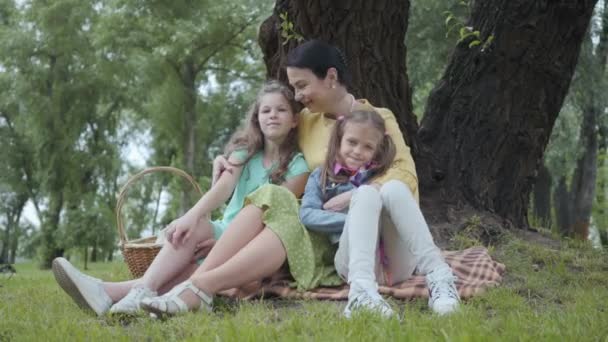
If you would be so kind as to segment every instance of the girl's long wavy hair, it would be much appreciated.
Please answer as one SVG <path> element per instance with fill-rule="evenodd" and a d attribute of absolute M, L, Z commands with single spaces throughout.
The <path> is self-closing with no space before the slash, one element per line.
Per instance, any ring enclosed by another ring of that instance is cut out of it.
<path fill-rule="evenodd" d="M 265 142 L 263 133 L 262 133 L 258 117 L 261 99 L 268 94 L 280 94 L 287 100 L 295 118 L 298 115 L 300 108 L 299 104 L 295 100 L 293 92 L 286 86 L 277 81 L 267 81 L 259 92 L 254 103 L 250 107 L 245 120 L 240 128 L 233 134 L 225 148 L 224 154 L 227 159 L 235 150 L 247 149 L 247 156 L 243 162 L 234 166 L 240 166 L 245 164 L 250 160 L 253 155 L 259 151 L 263 151 Z M 269 177 L 270 181 L 274 184 L 279 184 L 283 182 L 290 162 L 297 152 L 297 127 L 291 129 L 288 135 L 279 148 L 279 159 L 277 167 L 273 168 Z"/>
<path fill-rule="evenodd" d="M 370 128 L 378 131 L 382 135 L 382 140 L 378 145 L 374 156 L 371 162 L 370 170 L 376 175 L 381 175 L 389 169 L 396 155 L 396 148 L 394 143 L 390 136 L 386 133 L 386 128 L 384 120 L 376 111 L 370 110 L 356 110 L 349 114 L 339 118 L 335 125 L 330 138 L 326 157 L 321 174 L 321 181 L 323 192 L 328 181 L 336 183 L 345 183 L 349 181 L 348 175 L 338 175 L 334 174 L 334 166 L 338 158 L 341 143 L 347 123 L 367 124 Z"/>

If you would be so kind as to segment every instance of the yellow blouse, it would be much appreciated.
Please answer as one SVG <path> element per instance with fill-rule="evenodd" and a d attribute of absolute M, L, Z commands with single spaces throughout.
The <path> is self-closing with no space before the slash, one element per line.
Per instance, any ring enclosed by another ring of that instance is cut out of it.
<path fill-rule="evenodd" d="M 417 201 L 419 200 L 417 175 L 414 162 L 408 146 L 406 145 L 394 115 L 389 109 L 373 107 L 367 100 L 358 100 L 359 107 L 372 109 L 379 113 L 384 119 L 388 134 L 394 141 L 396 148 L 396 156 L 391 166 L 386 173 L 377 177 L 373 182 L 383 184 L 390 180 L 399 180 L 406 184 L 410 189 Z M 324 162 L 327 151 L 327 147 L 332 130 L 335 123 L 335 119 L 329 118 L 323 113 L 312 113 L 306 108 L 300 113 L 298 129 L 298 141 L 299 147 L 304 156 L 311 171 L 320 166 Z"/>

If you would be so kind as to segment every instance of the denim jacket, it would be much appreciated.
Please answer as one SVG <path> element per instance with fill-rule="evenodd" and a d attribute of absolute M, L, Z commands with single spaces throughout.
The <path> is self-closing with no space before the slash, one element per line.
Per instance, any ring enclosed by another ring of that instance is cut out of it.
<path fill-rule="evenodd" d="M 348 207 L 341 212 L 336 212 L 323 209 L 323 204 L 332 198 L 342 193 L 356 189 L 356 186 L 352 182 L 340 183 L 329 182 L 324 186 L 325 190 L 324 195 L 321 186 L 321 166 L 312 172 L 309 177 L 306 186 L 304 194 L 301 201 L 300 214 L 300 219 L 307 229 L 321 233 L 328 234 L 333 244 L 338 242 L 343 229 L 348 211 Z M 360 179 L 362 184 L 367 183 L 373 175 L 371 171 L 360 171 L 364 174 Z"/>

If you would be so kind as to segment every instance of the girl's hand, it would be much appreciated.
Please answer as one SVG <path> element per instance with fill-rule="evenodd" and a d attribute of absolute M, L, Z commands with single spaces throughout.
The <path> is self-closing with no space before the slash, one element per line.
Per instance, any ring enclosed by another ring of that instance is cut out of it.
<path fill-rule="evenodd" d="M 215 184 L 223 172 L 226 171 L 231 173 L 233 172 L 231 164 L 228 161 L 228 159 L 221 155 L 220 155 L 215 158 L 213 162 L 212 173 L 212 186 Z"/>
<path fill-rule="evenodd" d="M 201 258 L 206 257 L 209 253 L 213 247 L 216 242 L 215 238 L 212 238 L 205 240 L 197 244 L 196 247 L 192 261 L 195 263 Z"/>
<path fill-rule="evenodd" d="M 198 220 L 194 215 L 185 214 L 181 217 L 171 222 L 168 227 L 166 234 L 167 240 L 176 247 L 186 242 L 190 237 L 192 233 L 191 230 L 196 228 Z"/>
<path fill-rule="evenodd" d="M 351 197 L 352 197 L 352 189 L 351 191 L 345 192 L 332 198 L 326 202 L 323 206 L 323 209 L 326 210 L 338 212 L 343 210 L 349 206 Z"/>

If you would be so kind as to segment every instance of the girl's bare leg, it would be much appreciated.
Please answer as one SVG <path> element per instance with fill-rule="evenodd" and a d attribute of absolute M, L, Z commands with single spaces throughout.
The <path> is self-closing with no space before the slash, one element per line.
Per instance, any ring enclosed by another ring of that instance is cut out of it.
<path fill-rule="evenodd" d="M 198 243 L 213 237 L 213 229 L 210 223 L 205 220 L 201 220 L 200 224 L 195 230 L 190 239 L 177 248 L 169 242 L 166 242 L 145 273 L 143 277 L 133 280 L 115 283 L 107 282 L 103 284 L 105 291 L 114 302 L 120 301 L 135 285 L 143 285 L 154 291 L 165 290 L 187 279 L 198 266 L 191 261 Z"/>
<path fill-rule="evenodd" d="M 258 235 L 232 257 L 223 264 L 208 271 L 203 271 L 201 266 L 191 277 L 193 284 L 207 294 L 212 295 L 222 290 L 242 286 L 271 275 L 279 269 L 286 260 L 286 252 L 281 241 L 275 233 L 268 229 L 263 229 Z M 190 291 L 184 291 L 180 296 L 188 306 L 193 309 L 199 306 L 199 299 L 195 294 Z"/>
<path fill-rule="evenodd" d="M 210 252 L 197 272 L 199 273 L 211 270 L 226 262 L 257 236 L 261 232 L 264 227 L 262 219 L 263 211 L 259 208 L 252 205 L 248 205 L 242 209 L 230 224 Z"/>

